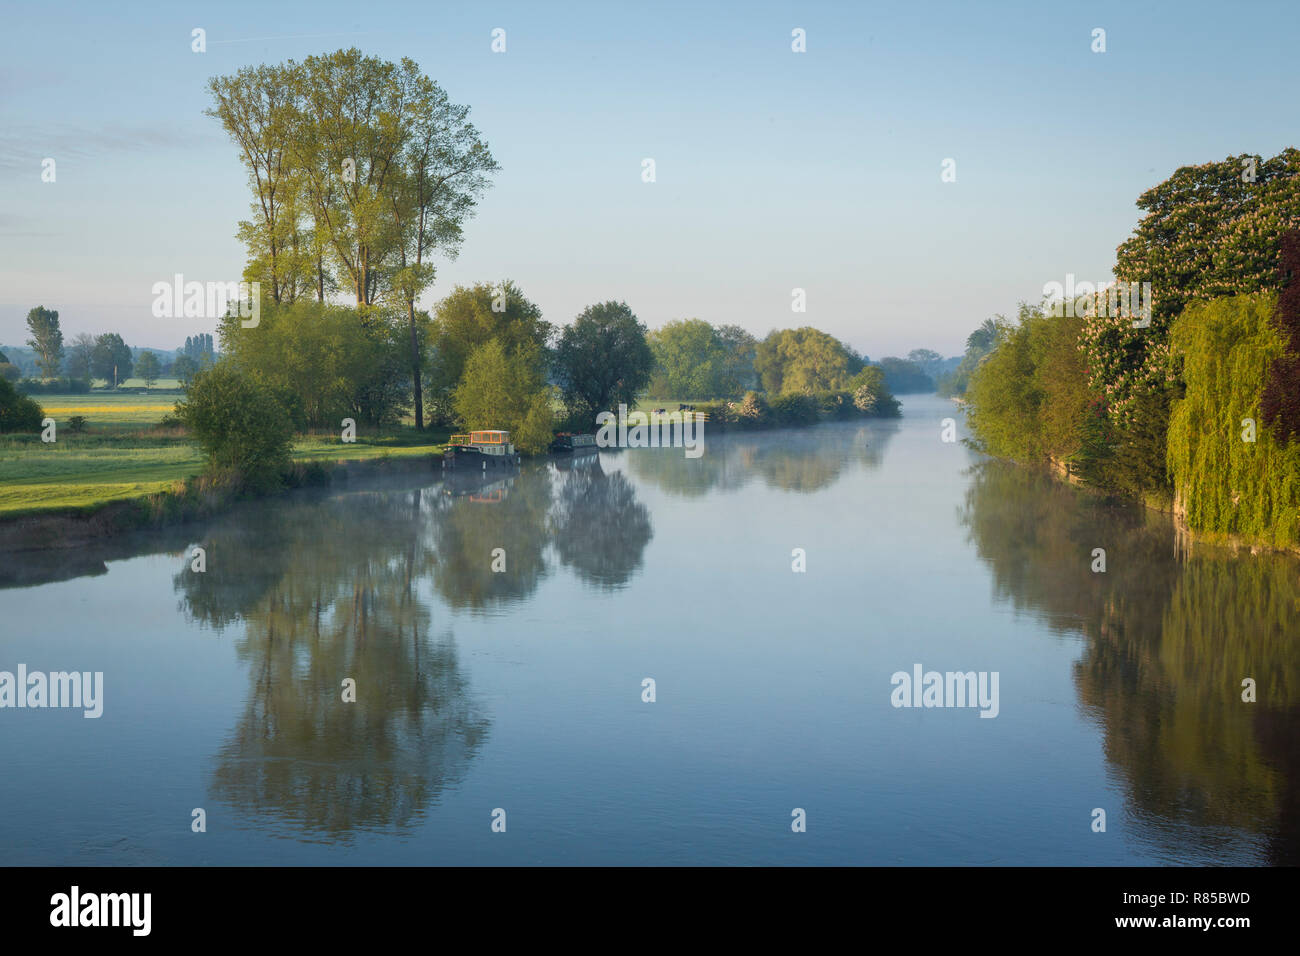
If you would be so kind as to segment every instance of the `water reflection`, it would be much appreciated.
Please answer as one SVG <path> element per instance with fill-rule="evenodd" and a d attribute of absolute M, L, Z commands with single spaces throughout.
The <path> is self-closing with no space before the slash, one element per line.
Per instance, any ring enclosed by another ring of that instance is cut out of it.
<path fill-rule="evenodd" d="M 1300 777 L 1300 658 L 1294 641 L 1300 632 L 1300 561 L 1290 557 L 1257 555 L 1235 559 L 1203 549 L 1181 558 L 1175 555 L 1170 521 L 1139 508 L 1111 506 L 1031 471 L 991 462 L 975 469 L 962 516 L 981 559 L 991 568 L 999 595 L 1060 629 L 1081 630 L 1089 642 L 1074 671 L 1079 700 L 1103 731 L 1106 757 L 1123 778 L 1143 838 L 1178 860 L 1191 846 L 1217 858 L 1243 850 L 1243 837 L 1263 841 L 1270 864 L 1300 863 L 1296 782 Z M 1241 702 L 1243 677 L 1256 680 L 1258 703 Z M 1106 549 L 1106 573 L 1091 573 L 1092 548 Z"/>
<path fill-rule="evenodd" d="M 449 630 L 435 639 L 425 583 L 451 608 L 501 609 L 529 597 L 557 563 L 598 589 L 621 588 L 637 571 L 652 533 L 650 515 L 624 474 L 604 472 L 598 456 L 564 462 L 564 468 L 536 465 L 511 474 L 451 473 L 435 486 L 311 496 L 257 503 L 214 525 L 199 543 L 207 551 L 206 571 L 195 571 L 187 560 L 173 582 L 186 617 L 218 631 L 241 624 L 236 653 L 247 664 L 249 688 L 241 717 L 214 762 L 213 797 L 256 817 L 287 823 L 304 833 L 339 838 L 355 830 L 407 827 L 448 787 L 457 783 L 486 738 L 491 724 L 471 695 Z M 355 681 L 356 702 L 343 701 L 343 680 Z M 504 571 L 492 569 L 497 548 L 503 549 Z"/>
<path fill-rule="evenodd" d="M 621 472 L 604 473 L 597 456 L 569 460 L 548 523 L 557 557 L 582 580 L 600 589 L 611 590 L 624 586 L 641 566 L 643 553 L 653 534 L 649 510 L 636 499 L 635 488 Z"/>
<path fill-rule="evenodd" d="M 209 570 L 199 574 L 187 567 L 175 579 L 190 617 L 221 628 L 241 619 L 245 627 L 235 649 L 248 668 L 249 689 L 238 724 L 216 758 L 211 787 L 214 797 L 253 815 L 287 822 L 303 830 L 337 838 L 356 830 L 410 825 L 444 788 L 457 782 L 488 734 L 489 720 L 479 713 L 461 673 L 450 635 L 433 638 L 429 608 L 417 595 L 417 584 L 434 566 L 427 539 L 428 491 L 411 491 L 356 494 L 253 512 L 217 527 L 205 541 Z M 355 702 L 343 701 L 343 680 L 355 681 Z"/>
<path fill-rule="evenodd" d="M 735 491 L 759 477 L 767 486 L 794 493 L 811 493 L 828 487 L 855 465 L 873 469 L 881 466 L 888 443 L 901 427 L 897 421 L 886 419 L 863 424 L 855 423 L 826 424 L 813 429 L 764 431 L 753 433 L 725 433 L 708 439 L 703 456 L 688 460 L 680 449 L 638 449 L 627 456 L 631 473 L 655 484 L 673 496 L 698 497 L 713 491 Z"/>

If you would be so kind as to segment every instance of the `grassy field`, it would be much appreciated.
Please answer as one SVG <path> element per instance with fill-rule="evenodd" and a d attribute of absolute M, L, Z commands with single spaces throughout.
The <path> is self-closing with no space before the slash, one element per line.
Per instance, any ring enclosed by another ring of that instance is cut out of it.
<path fill-rule="evenodd" d="M 57 422 L 56 442 L 43 444 L 38 435 L 0 435 L 0 516 L 8 517 L 57 509 L 92 509 L 100 504 L 162 492 L 203 470 L 203 457 L 198 447 L 178 430 L 157 427 L 161 418 L 171 412 L 179 393 L 138 395 L 97 394 L 35 396 L 46 414 Z M 445 429 L 418 432 L 406 425 L 379 436 L 358 435 L 356 443 L 343 444 L 337 434 L 301 435 L 294 445 L 294 459 L 325 462 L 407 457 L 440 453 L 448 433 Z M 67 427 L 70 416 L 81 415 L 88 421 L 85 430 L 76 434 Z"/>
<path fill-rule="evenodd" d="M 127 430 L 155 425 L 166 415 L 172 413 L 175 404 L 182 396 L 177 390 L 159 391 L 143 394 L 94 393 L 73 395 L 40 395 L 32 396 L 41 406 L 46 415 L 55 419 L 61 432 L 71 416 L 80 415 L 87 419 L 88 431 Z"/>

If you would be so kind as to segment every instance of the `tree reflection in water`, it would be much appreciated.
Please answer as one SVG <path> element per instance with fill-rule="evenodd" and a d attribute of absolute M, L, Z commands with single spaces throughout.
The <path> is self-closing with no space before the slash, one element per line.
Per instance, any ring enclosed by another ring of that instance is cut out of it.
<path fill-rule="evenodd" d="M 668 493 L 685 497 L 699 497 L 714 491 L 736 491 L 759 477 L 770 487 L 794 493 L 809 493 L 822 490 L 838 480 L 852 465 L 873 469 L 880 465 L 889 442 L 900 428 L 896 421 L 885 419 L 868 423 L 828 423 L 813 428 L 718 434 L 706 440 L 704 454 L 692 460 L 685 457 L 681 448 L 639 449 L 628 453 L 628 469 L 639 478 L 653 483 Z"/>
<path fill-rule="evenodd" d="M 449 606 L 479 611 L 507 606 L 530 596 L 557 562 L 601 590 L 621 587 L 636 573 L 652 533 L 650 518 L 624 474 L 605 474 L 597 456 L 513 473 L 451 475 L 439 486 L 259 503 L 215 525 L 201 543 L 208 553 L 207 571 L 195 573 L 187 563 L 174 582 L 187 616 L 219 631 L 242 623 L 236 652 L 248 665 L 250 686 L 241 718 L 215 760 L 213 796 L 246 812 L 338 839 L 356 830 L 406 827 L 459 780 L 486 739 L 490 723 L 471 696 L 449 631 L 435 638 L 430 609 L 420 590 L 427 583 Z M 492 551 L 506 549 L 507 572 L 492 571 Z M 344 679 L 355 680 L 356 703 L 342 700 Z"/>
<path fill-rule="evenodd" d="M 981 559 L 992 569 L 998 596 L 1038 615 L 1056 629 L 1082 631 L 1088 644 L 1074 671 L 1080 702 L 1102 727 L 1107 758 L 1121 774 L 1144 839 L 1175 852 L 1192 844 L 1209 853 L 1241 848 L 1243 835 L 1261 839 L 1271 864 L 1300 863 L 1297 803 L 1300 768 L 1296 742 L 1300 727 L 1300 560 L 1282 555 L 1233 556 L 1204 546 L 1179 556 L 1170 519 L 1136 507 L 1110 505 L 1034 471 L 990 461 L 975 468 L 962 516 Z M 1106 549 L 1106 573 L 1091 573 L 1092 548 Z M 1256 680 L 1258 703 L 1242 702 L 1242 679 Z"/>

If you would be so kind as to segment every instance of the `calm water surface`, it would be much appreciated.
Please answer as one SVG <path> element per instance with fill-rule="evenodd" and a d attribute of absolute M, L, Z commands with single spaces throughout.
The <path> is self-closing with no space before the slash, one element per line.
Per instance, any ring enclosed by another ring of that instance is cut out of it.
<path fill-rule="evenodd" d="M 655 864 L 1088 864 L 1300 862 L 1296 793 L 1300 774 L 1300 562 L 1284 557 L 1179 556 L 1169 523 L 1136 509 L 1108 507 L 1026 470 L 989 463 L 939 434 L 954 406 L 935 397 L 908 397 L 902 421 L 707 438 L 704 457 L 686 460 L 681 449 L 640 449 L 527 468 L 502 481 L 421 471 L 248 505 L 207 523 L 114 541 L 97 550 L 0 556 L 0 669 L 104 671 L 104 714 L 96 721 L 69 710 L 0 710 L 0 862 L 7 864 Z M 892 674 L 924 670 L 999 672 L 999 715 L 987 720 L 971 708 L 894 708 Z M 207 572 L 192 573 L 186 552 L 197 543 L 207 550 Z M 1242 678 L 1256 680 L 1258 703 L 1240 701 Z M 206 810 L 207 833 L 191 833 L 191 810 Z M 791 832 L 792 809 L 807 811 L 807 833 Z M 1106 549 L 1107 572 L 1092 573 L 1093 548 Z M 491 832 L 493 809 L 506 810 L 507 832 Z M 1106 833 L 1092 832 L 1093 808 L 1106 810 Z M 793 549 L 804 549 L 807 572 L 792 572 Z M 346 678 L 356 681 L 356 703 L 340 700 Z M 643 679 L 655 680 L 656 702 L 642 702 Z M 492 571 L 495 548 L 504 549 L 505 572 Z"/>

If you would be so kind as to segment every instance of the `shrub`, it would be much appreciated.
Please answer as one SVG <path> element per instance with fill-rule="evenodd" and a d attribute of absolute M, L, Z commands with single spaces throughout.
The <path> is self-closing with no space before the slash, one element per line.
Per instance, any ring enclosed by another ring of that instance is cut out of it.
<path fill-rule="evenodd" d="M 753 391 L 748 391 L 736 409 L 737 420 L 740 424 L 752 427 L 756 427 L 767 423 L 771 416 L 771 410 L 766 400 L 760 393 Z"/>
<path fill-rule="evenodd" d="M 776 424 L 784 426 L 795 426 L 813 424 L 819 420 L 819 409 L 817 400 L 811 395 L 796 393 L 790 393 L 777 396 L 771 400 L 772 417 Z"/>
<path fill-rule="evenodd" d="M 885 383 L 884 373 L 879 367 L 867 365 L 848 382 L 847 390 L 852 397 L 853 407 L 860 413 L 875 416 L 895 416 L 899 414 L 900 404 L 894 397 Z"/>
<path fill-rule="evenodd" d="M 279 485 L 282 473 L 289 467 L 293 427 L 289 414 L 270 389 L 226 363 L 219 363 L 196 374 L 186 389 L 185 400 L 176 406 L 176 414 L 206 452 L 211 470 L 234 469 L 246 485 L 258 491 Z"/>
<path fill-rule="evenodd" d="M 735 423 L 736 419 L 732 404 L 725 401 L 714 401 L 710 402 L 694 403 L 695 413 L 707 415 L 710 423 L 722 425 Z M 684 415 L 692 414 L 688 412 Z"/>
<path fill-rule="evenodd" d="M 84 380 L 71 378 L 63 378 L 46 380 L 27 378 L 19 381 L 16 386 L 20 392 L 27 395 L 56 394 L 84 394 L 90 391 L 90 384 Z"/>
<path fill-rule="evenodd" d="M 41 407 L 33 400 L 22 395 L 8 379 L 0 378 L 0 433 L 9 432 L 33 432 L 40 431 L 43 414 Z"/>
<path fill-rule="evenodd" d="M 841 420 L 854 417 L 855 410 L 851 393 L 845 390 L 834 390 L 815 393 L 814 397 L 818 405 L 820 417 L 829 420 Z"/>
<path fill-rule="evenodd" d="M 859 411 L 865 414 L 869 414 L 875 410 L 877 402 L 877 396 L 874 390 L 868 385 L 865 384 L 858 387 L 853 394 L 853 403 L 855 408 Z"/>
<path fill-rule="evenodd" d="M 87 420 L 84 416 L 74 415 L 69 418 L 68 425 L 68 430 L 74 433 L 80 433 L 84 431 L 87 424 Z"/>
<path fill-rule="evenodd" d="M 307 462 L 296 462 L 284 473 L 283 478 L 285 484 L 293 488 L 327 487 L 331 482 L 330 468 L 318 461 Z"/>

